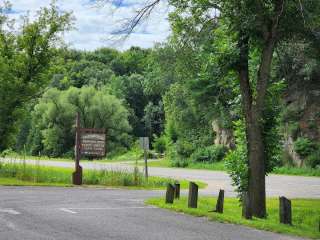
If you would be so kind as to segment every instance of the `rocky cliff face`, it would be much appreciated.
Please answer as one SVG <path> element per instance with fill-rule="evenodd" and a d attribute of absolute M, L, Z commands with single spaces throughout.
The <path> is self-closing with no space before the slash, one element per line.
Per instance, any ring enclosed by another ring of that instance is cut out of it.
<path fill-rule="evenodd" d="M 235 147 L 235 143 L 233 133 L 233 131 L 234 130 L 221 127 L 217 120 L 213 120 L 212 123 L 212 128 L 215 134 L 214 144 L 217 145 L 222 145 L 230 149 L 236 148 Z"/>
<path fill-rule="evenodd" d="M 284 145 L 285 153 L 290 159 L 294 165 L 299 166 L 305 165 L 304 159 L 295 150 L 294 143 L 299 138 L 305 138 L 314 143 L 320 143 L 320 74 L 307 81 L 297 81 L 294 83 L 290 83 L 287 90 L 287 93 L 284 98 L 285 104 L 284 119 Z"/>

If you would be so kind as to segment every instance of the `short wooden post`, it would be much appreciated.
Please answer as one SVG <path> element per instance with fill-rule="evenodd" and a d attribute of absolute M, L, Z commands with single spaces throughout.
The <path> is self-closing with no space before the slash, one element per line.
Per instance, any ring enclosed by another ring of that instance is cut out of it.
<path fill-rule="evenodd" d="M 82 185 L 82 167 L 79 165 L 76 170 L 76 171 L 72 173 L 72 180 L 74 185 Z"/>
<path fill-rule="evenodd" d="M 198 194 L 198 185 L 196 183 L 192 182 L 190 182 L 189 185 L 189 190 L 188 203 L 188 207 L 191 208 L 197 208 Z"/>
<path fill-rule="evenodd" d="M 279 198 L 279 211 L 280 223 L 291 225 L 292 223 L 292 216 L 291 201 L 283 196 Z"/>
<path fill-rule="evenodd" d="M 170 183 L 169 182 L 167 186 L 166 197 L 166 204 L 172 204 L 174 200 L 174 194 L 175 190 L 174 186 Z"/>
<path fill-rule="evenodd" d="M 178 199 L 180 198 L 180 183 L 176 182 L 174 186 L 175 188 L 175 198 Z"/>
<path fill-rule="evenodd" d="M 246 219 L 252 219 L 252 211 L 251 207 L 250 200 L 248 192 L 244 192 L 242 196 L 242 216 Z"/>
<path fill-rule="evenodd" d="M 216 209 L 215 212 L 222 213 L 223 213 L 224 201 L 224 190 L 220 189 L 216 205 Z"/>

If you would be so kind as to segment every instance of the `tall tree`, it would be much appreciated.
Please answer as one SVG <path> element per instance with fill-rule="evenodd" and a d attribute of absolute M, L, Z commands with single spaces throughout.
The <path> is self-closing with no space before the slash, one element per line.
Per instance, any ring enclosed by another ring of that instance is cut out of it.
<path fill-rule="evenodd" d="M 34 21 L 29 21 L 29 19 L 25 18 L 20 31 L 15 31 L 14 26 L 6 14 L 10 8 L 10 4 L 6 4 L 0 7 L 0 100 L 0 150 L 6 148 L 10 142 L 10 136 L 15 127 L 15 123 L 19 116 L 19 113 L 25 104 L 37 95 L 46 82 L 43 76 L 54 54 L 54 47 L 58 42 L 60 34 L 70 28 L 72 18 L 70 14 L 61 12 L 58 8 L 53 5 L 48 8 L 44 8 L 39 11 Z"/>
<path fill-rule="evenodd" d="M 242 100 L 243 112 L 245 119 L 247 143 L 249 174 L 249 184 L 248 189 L 252 211 L 254 216 L 262 218 L 266 216 L 265 165 L 265 144 L 263 140 L 263 126 L 264 118 L 263 114 L 266 104 L 266 98 L 272 67 L 272 62 L 275 49 L 279 42 L 295 37 L 300 38 L 309 38 L 319 41 L 319 32 L 320 22 L 319 18 L 320 8 L 320 2 L 316 0 L 207 0 L 170 0 L 169 3 L 175 7 L 175 13 L 183 17 L 194 16 L 194 24 L 198 24 L 201 29 L 201 22 L 209 20 L 215 24 L 225 24 L 227 27 L 227 34 L 234 49 L 233 59 L 230 59 L 229 68 L 237 72 Z M 136 26 L 146 17 L 148 17 L 159 0 L 147 1 L 145 6 L 140 9 L 127 25 L 124 33 L 131 33 Z M 250 55 L 255 48 L 260 60 L 258 66 L 250 68 Z"/>

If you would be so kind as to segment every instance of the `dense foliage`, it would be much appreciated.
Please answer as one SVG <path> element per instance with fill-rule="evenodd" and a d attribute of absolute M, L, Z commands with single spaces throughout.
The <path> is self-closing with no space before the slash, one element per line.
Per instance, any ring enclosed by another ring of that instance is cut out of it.
<path fill-rule="evenodd" d="M 74 130 L 76 112 L 80 112 L 80 123 L 82 127 L 89 128 L 101 128 L 106 129 L 108 142 L 107 149 L 113 150 L 122 146 L 127 148 L 130 144 L 130 138 L 128 134 L 130 130 L 128 119 L 128 113 L 120 100 L 104 91 L 100 90 L 96 90 L 92 87 L 88 87 L 76 88 L 72 87 L 67 90 L 63 91 L 52 88 L 46 92 L 35 107 L 32 116 L 31 124 L 32 128 L 29 135 L 27 147 L 33 154 L 37 154 L 39 151 L 51 156 L 59 156 L 68 153 L 72 156 L 73 151 L 75 131 Z"/>
<path fill-rule="evenodd" d="M 35 20 L 31 22 L 28 18 L 25 18 L 21 26 L 16 29 L 14 23 L 10 20 L 6 14 L 10 9 L 10 5 L 4 1 L 4 5 L 0 7 L 0 100 L 0 151 L 15 143 L 14 137 L 17 129 L 15 122 L 20 120 L 26 103 L 41 94 L 41 90 L 48 82 L 48 78 L 46 78 L 46 73 L 50 64 L 50 60 L 55 54 L 55 47 L 58 45 L 59 35 L 70 28 L 70 24 L 72 19 L 70 13 L 64 13 L 59 10 L 53 5 L 49 8 L 44 8 L 39 11 Z"/>

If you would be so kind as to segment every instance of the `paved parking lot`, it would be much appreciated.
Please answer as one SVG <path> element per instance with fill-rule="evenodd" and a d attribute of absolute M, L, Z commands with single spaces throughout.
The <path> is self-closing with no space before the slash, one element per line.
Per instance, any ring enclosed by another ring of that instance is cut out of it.
<path fill-rule="evenodd" d="M 79 187 L 69 188 L 43 187 L 0 187 L 0 240 L 73 240 L 113 239 L 118 240 L 179 240 L 200 239 L 221 240 L 231 239 L 240 240 L 251 240 L 255 239 L 274 240 L 300 239 L 292 237 L 257 230 L 241 226 L 211 222 L 204 218 L 198 218 L 168 211 L 145 205 L 144 200 L 150 197 L 163 195 L 163 191 L 153 191 L 131 190 L 84 188 Z"/>

